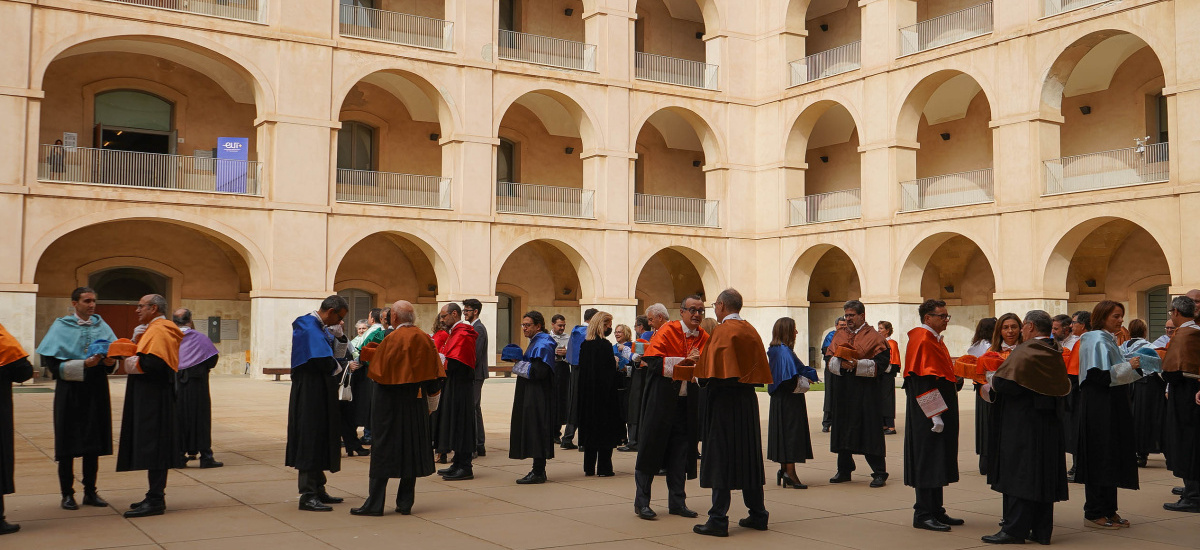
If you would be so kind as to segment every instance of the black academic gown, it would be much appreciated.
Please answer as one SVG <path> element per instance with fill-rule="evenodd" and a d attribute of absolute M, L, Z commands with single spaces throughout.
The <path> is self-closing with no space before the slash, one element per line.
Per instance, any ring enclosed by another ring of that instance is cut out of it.
<path fill-rule="evenodd" d="M 1078 437 L 1076 482 L 1103 487 L 1115 487 L 1129 489 L 1139 489 L 1135 446 L 1132 434 L 1134 424 L 1130 396 L 1129 385 L 1110 386 L 1110 372 L 1091 368 L 1079 389 L 1081 414 Z"/>
<path fill-rule="evenodd" d="M 904 442 L 904 485 L 920 489 L 937 489 L 959 481 L 958 460 L 958 449 L 960 425 L 958 399 L 956 383 L 943 377 L 914 375 L 905 377 L 906 407 L 906 416 Z M 918 396 L 935 389 L 939 391 L 948 408 L 941 416 L 944 426 L 942 433 L 932 432 L 933 420 L 927 417 L 916 400 Z"/>
<path fill-rule="evenodd" d="M 177 397 L 179 428 L 182 449 L 188 456 L 211 450 L 212 410 L 209 382 L 210 371 L 215 367 L 219 359 L 218 354 L 190 368 L 180 370 L 177 374 Z"/>
<path fill-rule="evenodd" d="M 12 384 L 26 381 L 32 377 L 32 366 L 26 357 L 0 367 L 0 495 L 15 493 L 14 475 L 15 455 L 14 424 L 12 390 Z"/>
<path fill-rule="evenodd" d="M 707 404 L 705 410 L 702 460 L 700 466 L 699 479 L 701 487 L 730 490 L 740 490 L 755 486 L 761 487 L 765 482 L 758 399 L 756 395 L 755 385 L 740 383 L 737 378 L 721 379 L 710 378 L 701 381 L 706 390 L 705 397 Z"/>
<path fill-rule="evenodd" d="M 881 423 L 882 405 L 880 397 L 879 380 L 890 361 L 890 351 L 886 349 L 873 358 L 876 365 L 876 377 L 856 377 L 853 371 L 843 371 L 840 376 L 832 375 L 828 377 L 826 388 L 832 387 L 833 406 L 831 413 L 834 419 L 831 431 L 830 448 L 833 453 L 847 452 L 854 454 L 886 456 L 886 447 Z M 825 358 L 828 364 L 830 355 Z"/>
<path fill-rule="evenodd" d="M 439 407 L 436 442 L 438 453 L 456 452 L 456 460 L 463 459 L 458 454 L 465 453 L 468 457 L 476 447 L 475 430 L 475 410 L 473 394 L 474 369 L 456 359 L 446 358 L 446 377 Z"/>
<path fill-rule="evenodd" d="M 992 404 L 983 399 L 979 390 L 980 385 L 976 384 L 974 389 L 976 410 L 975 417 L 975 453 L 980 457 L 979 464 L 980 474 L 987 475 L 987 456 L 989 455 L 990 435 L 989 427 L 992 410 Z"/>
<path fill-rule="evenodd" d="M 1166 390 L 1167 385 L 1163 378 L 1156 374 L 1150 374 L 1140 379 L 1132 384 L 1133 413 L 1135 422 L 1134 426 L 1135 446 L 1138 453 L 1144 455 L 1162 452 L 1163 431 L 1166 420 L 1167 405 Z"/>
<path fill-rule="evenodd" d="M 563 426 L 569 422 L 569 407 L 571 403 L 570 396 L 571 366 L 564 360 L 556 360 L 553 366 L 553 382 L 555 394 L 553 404 L 555 412 L 555 419 L 559 426 Z"/>
<path fill-rule="evenodd" d="M 435 471 L 433 456 L 428 450 L 431 444 L 428 418 L 429 412 L 425 396 L 438 391 L 439 384 L 437 379 L 418 383 L 390 385 L 375 384 L 375 398 L 372 402 L 371 429 L 373 441 L 369 477 L 374 479 L 385 478 L 400 478 L 407 479 L 432 475 Z"/>
<path fill-rule="evenodd" d="M 85 456 L 107 456 L 113 454 L 112 413 L 111 400 L 108 381 L 108 368 L 101 363 L 84 371 L 84 381 L 67 381 L 59 378 L 59 367 L 63 361 L 54 357 L 42 355 L 41 360 L 43 366 L 47 367 L 56 382 L 53 410 L 55 443 L 55 461 L 62 461 Z"/>
<path fill-rule="evenodd" d="M 1066 451 L 1074 455 L 1078 446 L 1079 428 L 1081 409 L 1079 404 L 1080 396 L 1077 375 L 1067 374 L 1071 385 L 1071 392 L 1061 400 L 1063 411 L 1060 418 L 1063 428 L 1066 447 Z"/>
<path fill-rule="evenodd" d="M 353 418 L 356 428 L 360 426 L 370 428 L 374 394 L 377 384 L 367 376 L 367 370 L 365 366 L 351 375 L 351 390 L 353 397 L 351 404 Z"/>
<path fill-rule="evenodd" d="M 340 411 L 337 390 L 340 378 L 333 374 L 338 368 L 337 362 L 331 357 L 321 357 L 312 359 L 291 369 L 291 391 L 289 405 L 285 465 L 301 471 L 325 471 L 336 472 L 340 470 Z"/>
<path fill-rule="evenodd" d="M 662 375 L 663 357 L 648 357 L 643 359 L 649 374 L 646 385 L 638 431 L 638 454 L 635 465 L 636 470 L 655 475 L 667 464 L 667 453 L 672 431 L 680 431 L 687 436 L 686 478 L 693 479 L 697 476 L 697 445 L 699 441 L 698 408 L 699 385 L 687 381 L 687 396 L 679 397 L 681 382 Z"/>
<path fill-rule="evenodd" d="M 612 345 L 607 339 L 585 340 L 580 349 L 580 363 L 578 367 L 578 426 L 579 444 L 590 450 L 612 449 L 619 445 L 623 437 L 625 429 L 619 398 L 619 388 L 623 375 L 618 371 Z"/>
<path fill-rule="evenodd" d="M 175 381 L 176 372 L 164 361 L 153 355 L 138 353 L 139 366 L 143 373 L 127 375 L 127 382 L 115 471 L 158 470 L 184 467 L 184 460 L 177 432 Z"/>
<path fill-rule="evenodd" d="M 993 452 L 989 453 L 987 480 L 992 489 L 1008 496 L 1036 502 L 1055 502 L 1068 500 L 1067 468 L 1065 461 L 1065 436 L 1060 418 L 1063 413 L 1061 398 L 1042 395 L 1004 378 L 993 378 L 992 384 L 995 397 L 989 427 Z"/>
<path fill-rule="evenodd" d="M 767 459 L 782 464 L 795 463 L 802 463 L 813 457 L 805 393 L 794 393 L 799 376 L 779 384 L 771 394 L 768 425 Z"/>
<path fill-rule="evenodd" d="M 509 459 L 550 459 L 554 457 L 554 448 L 553 439 L 559 428 L 556 407 L 556 395 L 554 373 L 552 367 L 537 359 L 532 360 L 528 379 L 521 377 L 517 377 L 510 423 L 510 440 Z"/>
<path fill-rule="evenodd" d="M 1168 468 L 1177 477 L 1187 480 L 1200 480 L 1200 407 L 1195 402 L 1195 396 L 1200 389 L 1200 381 L 1186 378 L 1181 372 L 1162 373 L 1170 388 L 1167 405 L 1163 444 Z"/>
<path fill-rule="evenodd" d="M 628 395 L 628 403 L 626 415 L 627 422 L 631 424 L 640 425 L 640 420 L 645 394 L 646 384 L 649 377 L 649 372 L 647 368 L 641 367 L 640 362 L 636 365 L 632 364 L 630 366 L 631 371 L 629 376 Z"/>

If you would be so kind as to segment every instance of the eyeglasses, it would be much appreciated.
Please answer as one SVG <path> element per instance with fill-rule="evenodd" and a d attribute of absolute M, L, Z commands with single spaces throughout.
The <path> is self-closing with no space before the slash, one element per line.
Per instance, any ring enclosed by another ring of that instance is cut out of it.
<path fill-rule="evenodd" d="M 928 314 L 931 316 L 940 318 L 945 320 L 949 320 L 951 317 L 951 315 L 947 313 L 945 314 Z"/>
<path fill-rule="evenodd" d="M 532 323 L 521 323 L 521 328 L 530 328 L 534 326 Z"/>
<path fill-rule="evenodd" d="M 681 308 L 680 310 L 681 312 L 690 313 L 694 315 L 699 314 L 704 314 L 705 310 L 702 308 Z"/>

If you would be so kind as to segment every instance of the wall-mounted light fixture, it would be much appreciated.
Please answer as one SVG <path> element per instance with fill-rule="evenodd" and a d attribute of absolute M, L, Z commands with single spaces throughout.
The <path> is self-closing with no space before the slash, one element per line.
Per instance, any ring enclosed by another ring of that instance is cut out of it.
<path fill-rule="evenodd" d="M 573 15 L 573 9 L 571 8 L 567 8 L 564 10 L 564 14 L 569 17 Z"/>
<path fill-rule="evenodd" d="M 562 290 L 562 294 L 565 296 L 569 296 L 572 292 L 573 291 L 569 288 L 563 288 Z"/>
<path fill-rule="evenodd" d="M 946 141 L 950 140 L 951 136 L 949 132 L 944 132 L 940 134 L 941 140 L 942 138 L 945 142 Z"/>
<path fill-rule="evenodd" d="M 1084 106 L 1080 106 L 1080 110 L 1083 115 L 1089 115 L 1091 112 L 1091 107 L 1087 105 L 1082 105 Z"/>
<path fill-rule="evenodd" d="M 824 32 L 825 31 L 827 31 L 829 27 L 828 24 L 823 23 L 819 25 L 820 30 Z"/>
<path fill-rule="evenodd" d="M 822 296 L 828 298 L 830 295 L 830 291 L 828 290 L 824 290 L 820 291 L 820 293 Z"/>
<path fill-rule="evenodd" d="M 1084 281 L 1085 285 L 1090 288 L 1095 288 L 1097 285 L 1097 281 L 1094 279 L 1088 279 Z"/>
<path fill-rule="evenodd" d="M 702 161 L 698 160 L 694 160 L 692 164 L 694 168 L 695 167 L 698 168 L 702 166 Z"/>
<path fill-rule="evenodd" d="M 429 284 L 427 287 L 427 291 L 430 292 L 436 292 L 437 290 L 437 285 L 435 284 Z"/>
<path fill-rule="evenodd" d="M 822 163 L 828 163 L 829 161 L 829 157 L 825 155 L 819 157 Z"/>
<path fill-rule="evenodd" d="M 954 285 L 953 284 L 949 284 L 944 287 L 944 290 L 948 293 L 954 293 L 955 289 Z"/>
<path fill-rule="evenodd" d="M 704 36 L 704 32 L 702 31 L 697 31 L 695 34 L 695 38 L 698 40 L 702 40 Z"/>
<path fill-rule="evenodd" d="M 440 136 L 440 135 L 436 133 L 432 133 L 428 136 L 431 141 L 435 141 L 439 140 Z"/>
<path fill-rule="evenodd" d="M 565 154 L 569 154 L 567 155 L 573 154 L 574 150 L 574 148 L 572 147 L 566 147 L 565 150 Z"/>

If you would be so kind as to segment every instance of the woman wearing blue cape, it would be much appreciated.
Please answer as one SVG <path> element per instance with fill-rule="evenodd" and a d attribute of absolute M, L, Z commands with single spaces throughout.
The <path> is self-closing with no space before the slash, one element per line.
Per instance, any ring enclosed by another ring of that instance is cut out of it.
<path fill-rule="evenodd" d="M 773 382 L 767 386 L 770 399 L 767 458 L 780 464 L 777 474 L 777 485 L 799 489 L 808 488 L 798 478 L 794 465 L 813 458 L 805 395 L 810 383 L 819 381 L 816 370 L 805 365 L 793 351 L 798 332 L 793 318 L 785 317 L 776 321 L 772 330 L 772 341 L 767 351 Z"/>

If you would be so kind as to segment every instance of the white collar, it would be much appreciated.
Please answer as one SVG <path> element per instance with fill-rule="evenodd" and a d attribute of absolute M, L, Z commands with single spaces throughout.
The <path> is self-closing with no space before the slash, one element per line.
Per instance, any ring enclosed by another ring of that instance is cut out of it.
<path fill-rule="evenodd" d="M 721 323 L 731 320 L 740 320 L 744 321 L 744 319 L 740 317 L 739 313 L 729 313 L 725 318 L 721 320 Z"/>
<path fill-rule="evenodd" d="M 921 327 L 927 330 L 936 337 L 937 341 L 941 342 L 943 338 L 943 335 L 939 333 L 926 324 L 922 324 Z"/>
<path fill-rule="evenodd" d="M 1193 319 L 1184 323 L 1179 327 L 1176 328 L 1176 332 L 1177 331 L 1182 328 L 1186 328 L 1190 327 L 1191 328 L 1200 330 L 1200 326 Z"/>
<path fill-rule="evenodd" d="M 455 327 L 459 325 L 461 324 L 464 325 L 471 326 L 471 323 L 468 322 L 464 320 L 460 319 L 460 321 L 454 325 Z M 454 327 L 450 327 L 453 328 L 455 328 Z"/>
<path fill-rule="evenodd" d="M 394 328 L 396 329 L 404 327 L 412 326 L 416 326 L 412 323 L 403 323 L 395 327 Z"/>
<path fill-rule="evenodd" d="M 1006 343 L 1002 342 L 1001 343 L 1001 351 L 1010 351 L 1016 347 L 1015 345 L 1010 345 Z"/>
<path fill-rule="evenodd" d="M 186 326 L 182 326 L 178 328 L 182 331 L 180 332 L 186 333 L 189 331 L 194 330 L 191 328 Z"/>
<path fill-rule="evenodd" d="M 867 322 L 863 322 L 858 328 L 859 329 L 850 330 L 848 326 L 847 327 L 847 328 L 851 333 L 856 334 L 860 332 L 863 328 L 867 326 Z"/>
<path fill-rule="evenodd" d="M 682 321 L 678 321 L 682 330 L 684 334 L 685 338 L 689 338 L 698 337 L 700 333 L 700 328 L 698 325 L 695 330 L 689 330 L 686 324 L 685 325 Z"/>
<path fill-rule="evenodd" d="M 78 325 L 81 326 L 90 326 L 94 324 L 93 316 L 86 320 L 79 317 L 78 314 L 73 314 L 75 318 Z"/>

